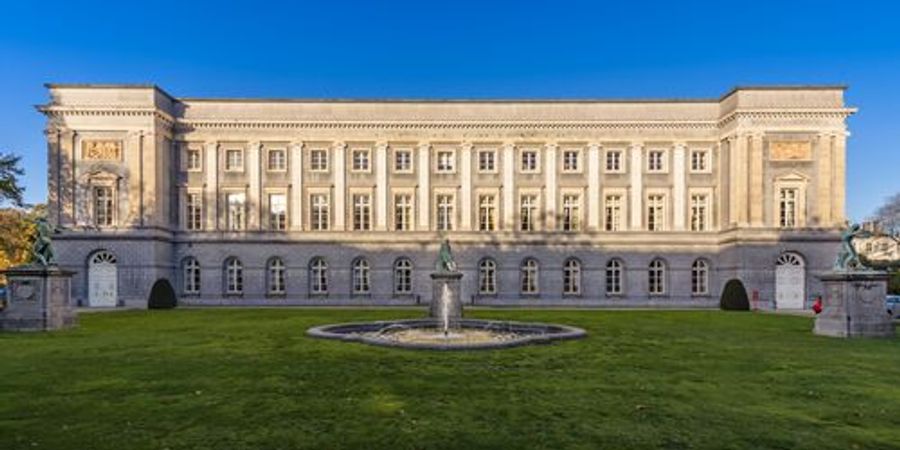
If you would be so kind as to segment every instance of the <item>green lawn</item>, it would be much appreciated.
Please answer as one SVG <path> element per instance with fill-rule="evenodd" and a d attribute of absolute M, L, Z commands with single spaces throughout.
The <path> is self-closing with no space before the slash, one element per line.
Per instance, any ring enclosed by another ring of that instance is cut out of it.
<path fill-rule="evenodd" d="M 900 448 L 900 340 L 839 340 L 811 335 L 812 318 L 725 312 L 478 310 L 471 316 L 566 323 L 586 328 L 588 339 L 505 350 L 447 353 L 388 349 L 305 337 L 307 327 L 333 322 L 422 316 L 422 310 L 217 309 L 82 314 L 78 330 L 46 334 L 0 334 L 0 449 L 174 449 L 307 448 L 311 449 L 640 448 L 687 449 L 695 448 L 872 449 Z"/>

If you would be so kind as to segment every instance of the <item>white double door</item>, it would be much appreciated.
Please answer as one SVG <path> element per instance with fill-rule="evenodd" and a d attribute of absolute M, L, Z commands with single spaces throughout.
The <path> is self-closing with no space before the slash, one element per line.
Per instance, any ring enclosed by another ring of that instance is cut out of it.
<path fill-rule="evenodd" d="M 88 273 L 88 283 L 89 287 L 88 298 L 88 305 L 92 307 L 113 307 L 117 306 L 117 269 L 115 257 L 106 252 L 101 252 L 91 258 Z"/>
<path fill-rule="evenodd" d="M 781 257 L 776 264 L 775 279 L 776 309 L 803 309 L 805 305 L 805 266 L 800 258 L 795 255 L 787 254 Z"/>

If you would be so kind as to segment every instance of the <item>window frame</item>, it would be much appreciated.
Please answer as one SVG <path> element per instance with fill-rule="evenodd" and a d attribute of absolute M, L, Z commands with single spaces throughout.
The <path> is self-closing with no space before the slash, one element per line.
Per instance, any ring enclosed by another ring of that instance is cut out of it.
<path fill-rule="evenodd" d="M 608 148 L 604 149 L 603 172 L 610 174 L 621 174 L 626 173 L 625 149 L 621 148 Z M 610 169 L 610 154 L 617 154 L 618 156 L 616 159 L 618 167 L 614 169 Z"/>
<path fill-rule="evenodd" d="M 583 173 L 584 166 L 583 161 L 583 152 L 581 147 L 565 147 L 560 151 L 561 165 L 560 163 L 561 173 L 568 174 L 579 174 Z M 568 159 L 567 158 L 567 154 L 575 153 L 575 168 L 567 168 Z"/>
<path fill-rule="evenodd" d="M 355 173 L 372 173 L 372 152 L 370 148 L 358 147 L 350 149 L 350 172 Z M 361 155 L 365 155 L 364 158 L 359 161 L 365 161 L 365 167 L 357 167 L 357 154 Z"/>
<path fill-rule="evenodd" d="M 484 174 L 495 174 L 499 172 L 498 155 L 497 149 L 491 148 L 485 148 L 476 150 L 477 168 L 477 173 Z M 491 155 L 491 168 L 486 168 L 482 167 L 482 155 Z"/>
<path fill-rule="evenodd" d="M 541 174 L 541 153 L 538 148 L 530 147 L 522 147 L 517 149 L 517 169 L 519 174 Z M 524 158 L 526 154 L 534 154 L 534 168 L 526 168 Z"/>
<path fill-rule="evenodd" d="M 225 162 L 224 166 L 225 168 L 225 172 L 235 173 L 244 172 L 246 163 L 245 153 L 245 149 L 241 148 L 226 148 L 224 151 Z M 233 166 L 231 159 L 231 154 L 238 154 L 239 156 L 240 163 L 239 167 Z"/>

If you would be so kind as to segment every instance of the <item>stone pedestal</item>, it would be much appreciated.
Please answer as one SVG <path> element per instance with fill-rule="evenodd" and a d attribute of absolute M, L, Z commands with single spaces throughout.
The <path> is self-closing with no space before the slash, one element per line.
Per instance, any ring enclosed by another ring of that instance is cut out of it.
<path fill-rule="evenodd" d="M 74 272 L 64 271 L 55 266 L 26 265 L 13 268 L 4 271 L 8 281 L 8 290 L 4 308 L 0 312 L 0 330 L 29 331 L 42 331 L 66 328 L 77 325 L 77 317 L 71 301 L 71 277 Z"/>
<path fill-rule="evenodd" d="M 883 272 L 830 272 L 820 277 L 825 286 L 824 309 L 816 318 L 814 329 L 816 334 L 838 337 L 894 337 L 893 319 L 887 313 L 885 307 L 888 274 Z"/>
<path fill-rule="evenodd" d="M 460 296 L 460 282 L 463 275 L 461 272 L 433 272 L 431 276 L 433 287 L 433 293 L 429 311 L 429 317 L 442 321 L 444 305 L 442 299 L 446 285 L 448 294 L 447 303 L 448 316 L 451 326 L 457 322 L 462 318 L 462 304 Z"/>

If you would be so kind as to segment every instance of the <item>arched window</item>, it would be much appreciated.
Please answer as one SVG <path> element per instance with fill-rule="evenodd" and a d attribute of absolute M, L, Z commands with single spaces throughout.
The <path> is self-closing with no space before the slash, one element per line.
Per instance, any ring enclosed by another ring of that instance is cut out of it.
<path fill-rule="evenodd" d="M 619 259 L 612 259 L 607 263 L 605 276 L 606 280 L 606 285 L 605 289 L 607 295 L 620 295 L 624 293 L 623 285 L 624 287 L 623 279 L 624 265 Z"/>
<path fill-rule="evenodd" d="M 314 258 L 310 263 L 310 290 L 311 294 L 328 294 L 328 266 L 324 259 L 320 258 Z"/>
<path fill-rule="evenodd" d="M 571 258 L 566 260 L 563 266 L 563 295 L 579 295 L 581 292 L 581 264 L 576 258 Z"/>
<path fill-rule="evenodd" d="M 521 294 L 537 294 L 539 291 L 539 266 L 538 261 L 532 258 L 528 258 L 522 262 L 520 274 L 521 282 Z"/>
<path fill-rule="evenodd" d="M 697 295 L 706 295 L 709 291 L 709 264 L 704 260 L 698 259 L 692 264 L 691 279 L 692 294 Z"/>
<path fill-rule="evenodd" d="M 648 293 L 652 295 L 661 295 L 665 293 L 665 263 L 660 259 L 654 259 L 650 264 L 648 268 Z"/>
<path fill-rule="evenodd" d="M 194 257 L 189 257 L 184 260 L 182 265 L 183 269 L 183 292 L 187 295 L 195 295 L 200 293 L 201 283 L 201 275 L 199 262 Z"/>
<path fill-rule="evenodd" d="M 479 264 L 479 269 L 478 290 L 479 294 L 488 295 L 496 294 L 497 290 L 496 268 L 497 266 L 495 261 L 491 259 L 483 259 Z"/>
<path fill-rule="evenodd" d="M 352 265 L 352 292 L 356 294 L 366 294 L 370 292 L 370 267 L 368 261 L 363 258 L 357 258 Z"/>
<path fill-rule="evenodd" d="M 243 267 L 240 261 L 236 258 L 233 257 L 226 260 L 225 268 L 226 292 L 228 294 L 241 294 L 243 291 Z"/>
<path fill-rule="evenodd" d="M 399 258 L 394 264 L 394 290 L 395 294 L 410 294 L 412 291 L 412 277 L 413 263 L 407 258 Z"/>
<path fill-rule="evenodd" d="M 285 294 L 285 263 L 278 257 L 270 259 L 267 269 L 268 279 L 268 293 L 276 295 Z"/>

